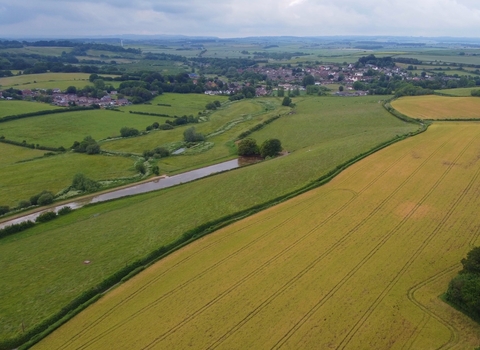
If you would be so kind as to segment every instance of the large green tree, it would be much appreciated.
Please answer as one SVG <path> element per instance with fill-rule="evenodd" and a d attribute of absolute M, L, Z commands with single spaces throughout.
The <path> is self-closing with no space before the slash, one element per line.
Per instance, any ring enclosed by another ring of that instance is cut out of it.
<path fill-rule="evenodd" d="M 256 142 L 257 141 L 252 138 L 245 138 L 238 143 L 238 155 L 243 156 L 252 156 L 259 155 L 260 151 L 258 146 Z"/>
<path fill-rule="evenodd" d="M 271 157 L 275 156 L 280 152 L 282 151 L 282 148 L 280 140 L 276 139 L 266 139 L 262 144 L 260 148 L 260 155 L 265 158 L 266 157 Z"/>

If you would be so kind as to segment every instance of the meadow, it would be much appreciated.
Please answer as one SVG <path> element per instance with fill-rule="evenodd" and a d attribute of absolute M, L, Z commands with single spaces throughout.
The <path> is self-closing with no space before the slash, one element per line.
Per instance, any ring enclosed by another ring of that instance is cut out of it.
<path fill-rule="evenodd" d="M 75 174 L 82 173 L 95 180 L 105 180 L 123 177 L 130 177 L 138 173 L 134 168 L 135 159 L 123 157 L 107 157 L 98 155 L 92 156 L 75 153 L 66 153 L 48 157 L 43 157 L 45 151 L 36 150 L 0 143 L 0 192 L 0 205 L 7 205 L 14 208 L 22 200 L 27 200 L 32 196 L 44 190 L 50 191 L 55 194 L 70 185 Z"/>
<path fill-rule="evenodd" d="M 14 100 L 0 100 L 0 118 L 7 116 L 35 112 L 46 110 L 51 110 L 58 109 L 61 107 L 52 106 L 44 103 Z"/>
<path fill-rule="evenodd" d="M 479 218 L 475 210 L 480 204 L 480 165 L 478 161 L 480 127 L 478 123 L 451 123 L 434 123 L 425 133 L 390 146 L 353 165 L 326 185 L 228 226 L 177 251 L 110 292 L 38 344 L 34 349 L 88 349 L 111 348 L 164 349 L 206 348 L 235 349 L 255 348 L 326 349 L 434 349 L 445 348 L 472 349 L 479 345 L 480 331 L 476 323 L 439 299 L 451 279 L 461 267 L 459 262 L 472 247 L 480 243 Z"/>
<path fill-rule="evenodd" d="M 136 128 L 142 131 L 154 122 L 164 123 L 165 118 L 153 116 L 139 115 L 106 110 L 100 110 L 74 111 L 66 113 L 54 114 L 38 116 L 10 121 L 0 124 L 0 135 L 4 135 L 8 139 L 22 142 L 24 139 L 29 143 L 39 144 L 43 146 L 56 147 L 62 146 L 68 148 L 76 141 L 80 141 L 89 135 L 98 140 L 110 137 L 119 137 L 121 128 L 126 126 Z"/>
<path fill-rule="evenodd" d="M 471 97 L 471 92 L 472 90 L 476 90 L 476 88 L 470 88 L 472 87 L 468 88 L 460 88 L 448 89 L 436 90 L 437 93 L 453 96 L 458 97 Z"/>
<path fill-rule="evenodd" d="M 404 123 L 385 112 L 381 104 L 372 97 L 364 98 L 338 99 L 338 108 L 343 108 L 344 117 L 331 108 L 316 112 L 326 98 L 312 97 L 297 104 L 296 113 L 279 119 L 265 127 L 264 132 L 285 118 L 298 121 L 291 125 L 307 132 L 294 132 L 283 135 L 282 142 L 289 147 L 296 147 L 292 154 L 168 189 L 91 206 L 76 211 L 68 215 L 0 240 L 0 264 L 6 268 L 0 270 L 0 277 L 4 283 L 0 285 L 0 313 L 5 316 L 0 319 L 0 340 L 10 338 L 22 333 L 22 322 L 27 331 L 56 313 L 73 299 L 102 281 L 120 269 L 158 248 L 175 240 L 188 230 L 207 222 L 260 204 L 309 184 L 338 165 L 396 136 L 418 130 L 418 125 Z M 326 136 L 331 129 L 331 136 L 320 139 L 316 134 L 304 129 L 322 128 Z M 342 123 L 344 128 L 353 127 L 357 132 L 345 133 L 339 138 L 337 130 Z M 359 100 L 370 107 L 370 118 L 361 112 Z M 328 113 L 335 113 L 343 122 L 333 122 Z M 92 262 L 87 265 L 83 264 L 86 259 Z M 357 113 L 346 113 L 353 108 Z M 270 137 L 278 137 L 275 132 Z M 30 284 L 25 287 L 26 279 Z"/>
<path fill-rule="evenodd" d="M 205 110 L 207 104 L 216 100 L 223 102 L 228 101 L 228 97 L 224 96 L 213 96 L 202 94 L 186 94 L 166 93 L 156 97 L 147 104 L 130 105 L 118 108 L 123 111 L 136 111 L 149 113 L 166 114 L 172 116 L 192 115 L 197 116 L 198 112 Z"/>
<path fill-rule="evenodd" d="M 10 77 L 6 77 L 0 78 L 0 85 L 3 90 L 11 87 L 17 89 L 33 89 L 37 88 L 42 89 L 53 89 L 58 88 L 65 91 L 70 86 L 75 86 L 78 88 L 82 88 L 87 85 L 93 85 L 89 80 L 90 73 L 43 73 L 41 74 L 36 74 L 18 75 Z M 119 82 L 109 82 L 118 87 Z"/>
<path fill-rule="evenodd" d="M 434 120 L 453 119 L 480 119 L 480 98 L 476 97 L 449 97 L 433 95 L 426 95 L 424 96 L 402 97 L 392 102 L 391 105 L 400 112 L 413 118 Z"/>

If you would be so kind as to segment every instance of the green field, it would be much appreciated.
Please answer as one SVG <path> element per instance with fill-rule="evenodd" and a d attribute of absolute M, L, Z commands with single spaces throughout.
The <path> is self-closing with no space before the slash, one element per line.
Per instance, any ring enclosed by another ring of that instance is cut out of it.
<path fill-rule="evenodd" d="M 172 116 L 192 115 L 197 116 L 198 112 L 205 110 L 205 106 L 209 103 L 217 100 L 223 103 L 229 99 L 225 96 L 213 96 L 202 94 L 186 94 L 166 93 L 156 97 L 147 104 L 133 105 L 118 108 L 124 111 L 137 111 L 151 113 L 166 114 Z M 170 106 L 160 106 L 157 104 L 161 104 L 172 105 Z"/>
<path fill-rule="evenodd" d="M 326 108 L 319 113 L 313 109 L 327 103 L 320 97 L 313 97 L 297 104 L 296 113 L 274 122 L 264 129 L 263 133 L 285 118 L 292 118 L 292 127 L 305 131 L 285 134 L 282 142 L 286 145 L 299 145 L 303 147 L 295 150 L 290 155 L 157 192 L 118 200 L 85 208 L 51 222 L 0 240 L 0 264 L 6 268 L 0 270 L 0 298 L 5 301 L 0 306 L 0 314 L 6 315 L 0 319 L 0 340 L 20 334 L 22 322 L 29 329 L 56 312 L 71 300 L 129 263 L 174 240 L 187 230 L 213 219 L 251 207 L 304 186 L 350 158 L 398 135 L 416 130 L 416 125 L 406 124 L 387 114 L 375 98 L 340 98 L 335 106 L 345 112 L 343 116 L 339 116 L 339 111 Z M 356 132 L 342 134 L 341 138 L 335 137 L 341 124 L 346 128 L 354 128 Z M 321 139 L 314 133 L 308 131 L 314 128 L 322 129 L 322 135 L 332 135 Z M 361 110 L 364 106 L 370 108 L 370 117 L 366 116 Z M 347 112 L 353 105 L 358 114 Z M 333 122 L 335 118 L 342 118 L 342 123 Z M 93 261 L 88 265 L 83 265 L 84 260 Z M 273 132 L 270 137 L 279 137 Z M 30 284 L 25 288 L 26 279 Z"/>
<path fill-rule="evenodd" d="M 0 118 L 11 115 L 15 115 L 34 112 L 46 110 L 51 110 L 58 109 L 61 107 L 58 107 L 38 102 L 21 101 L 15 100 L 0 100 Z M 0 128 L 1 131 L 1 125 Z"/>
<path fill-rule="evenodd" d="M 105 110 L 88 110 L 86 111 L 76 111 L 64 113 L 38 116 L 5 122 L 0 124 L 0 134 L 5 136 L 5 138 L 17 141 L 21 141 L 25 140 L 29 143 L 39 144 L 43 146 L 58 147 L 62 146 L 66 148 L 70 147 L 74 141 L 81 141 L 84 137 L 89 135 L 97 140 L 120 135 L 120 129 L 125 126 L 137 128 L 142 131 L 149 125 L 156 121 L 162 124 L 165 119 L 153 116 L 138 115 Z"/>
<path fill-rule="evenodd" d="M 446 289 L 449 281 L 461 267 L 459 261 L 471 247 L 480 243 L 478 228 L 480 221 L 475 209 L 480 205 L 478 150 L 480 146 L 480 125 L 476 123 L 437 123 L 423 134 L 398 143 L 355 164 L 326 185 L 222 229 L 174 253 L 114 290 L 41 342 L 35 349 L 88 349 L 111 348 L 166 349 L 204 348 L 215 349 L 406 349 L 439 349 L 443 348 L 474 349 L 480 338 L 479 325 L 438 298 Z"/>
<path fill-rule="evenodd" d="M 478 88 L 457 88 L 453 89 L 448 89 L 436 90 L 437 93 L 444 94 L 459 97 L 469 97 L 471 96 L 471 92 L 472 90 L 476 90 Z"/>
<path fill-rule="evenodd" d="M 91 156 L 74 153 L 67 153 L 49 157 L 41 158 L 46 151 L 34 150 L 0 143 L 1 162 L 0 167 L 0 205 L 16 206 L 20 200 L 26 200 L 43 190 L 48 190 L 56 193 L 70 185 L 75 174 L 82 173 L 95 180 L 103 180 L 124 177 L 130 177 L 138 173 L 134 168 L 135 159 L 120 157 Z"/>
<path fill-rule="evenodd" d="M 89 80 L 90 73 L 44 73 L 42 74 L 27 74 L 0 78 L 0 85 L 2 89 L 6 89 L 12 87 L 16 89 L 53 89 L 57 88 L 65 91 L 69 86 L 75 86 L 78 88 L 82 88 L 87 85 L 93 85 Z M 120 84 L 119 82 L 106 82 L 115 86 Z M 106 77 L 110 75 L 102 75 Z M 116 77 L 112 75 L 111 77 Z"/>

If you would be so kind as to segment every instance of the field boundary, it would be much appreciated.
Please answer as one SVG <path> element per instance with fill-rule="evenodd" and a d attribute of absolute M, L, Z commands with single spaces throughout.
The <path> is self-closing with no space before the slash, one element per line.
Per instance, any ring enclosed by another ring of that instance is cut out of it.
<path fill-rule="evenodd" d="M 377 145 L 368 151 L 364 152 L 337 166 L 317 179 L 300 188 L 257 205 L 232 214 L 227 215 L 203 224 L 185 232 L 177 239 L 169 244 L 161 246 L 142 258 L 135 261 L 116 272 L 94 287 L 82 293 L 58 312 L 25 333 L 16 337 L 0 341 L 0 350 L 8 350 L 16 347 L 20 350 L 29 348 L 51 333 L 60 326 L 76 315 L 89 305 L 101 298 L 106 292 L 121 283 L 126 281 L 145 269 L 174 252 L 191 243 L 230 224 L 247 217 L 326 184 L 342 172 L 359 161 L 395 143 L 425 132 L 430 124 L 402 115 L 390 106 L 390 110 L 386 105 L 393 99 L 389 99 L 383 105 L 389 113 L 405 122 L 413 123 L 419 125 L 419 129 L 393 138 Z M 215 176 L 219 174 L 211 174 Z M 91 204 L 90 206 L 99 204 Z"/>

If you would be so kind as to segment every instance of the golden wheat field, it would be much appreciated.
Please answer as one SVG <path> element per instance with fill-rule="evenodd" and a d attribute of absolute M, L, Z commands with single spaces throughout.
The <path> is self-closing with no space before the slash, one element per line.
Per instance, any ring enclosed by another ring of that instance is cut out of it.
<path fill-rule="evenodd" d="M 172 254 L 112 291 L 39 343 L 34 349 L 366 349 L 472 349 L 480 344 L 480 326 L 439 299 L 461 266 L 459 262 L 473 246 L 480 244 L 480 123 L 434 123 L 425 133 L 391 146 L 353 165 L 326 185 L 231 225 L 199 240 Z"/>
<path fill-rule="evenodd" d="M 448 119 L 480 119 L 480 98 L 476 97 L 450 97 L 431 95 L 421 96 L 403 97 L 392 102 L 391 105 L 400 112 L 413 118 L 422 119 L 433 119 L 437 120 Z"/>

